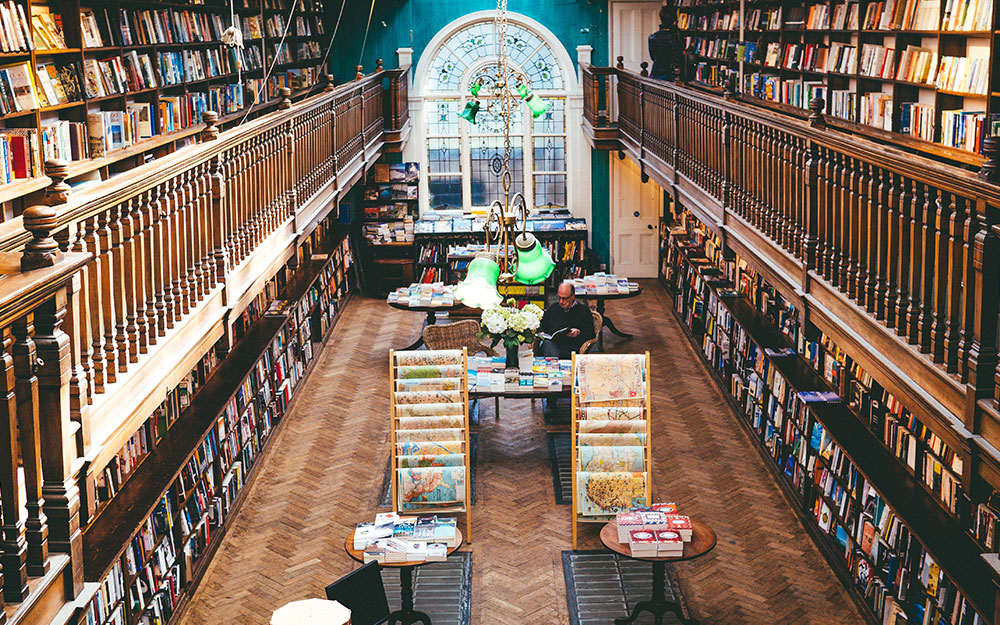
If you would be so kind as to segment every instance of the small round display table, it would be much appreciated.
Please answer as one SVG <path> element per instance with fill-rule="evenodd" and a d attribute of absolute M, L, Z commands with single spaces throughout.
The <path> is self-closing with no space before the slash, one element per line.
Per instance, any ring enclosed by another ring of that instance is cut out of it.
<path fill-rule="evenodd" d="M 453 311 L 468 308 L 464 305 L 456 300 L 454 304 L 450 306 L 409 306 L 400 302 L 388 302 L 391 307 L 401 310 L 426 313 L 425 325 L 434 325 L 436 322 L 436 312 L 441 311 Z M 421 332 L 413 343 L 402 350 L 408 351 L 415 350 L 424 344 Z"/>
<path fill-rule="evenodd" d="M 611 319 L 606 316 L 605 309 L 605 300 L 612 300 L 629 299 L 640 295 L 642 292 L 641 286 L 638 290 L 632 292 L 619 294 L 577 294 L 575 298 L 583 300 L 590 300 L 592 299 L 596 301 L 596 311 L 603 317 L 603 326 L 613 333 L 623 338 L 632 339 L 633 335 L 619 331 Z"/>
<path fill-rule="evenodd" d="M 656 625 L 662 625 L 663 615 L 668 612 L 672 612 L 686 625 L 698 625 L 698 620 L 688 619 L 683 615 L 681 607 L 678 603 L 667 600 L 665 586 L 665 566 L 667 562 L 691 560 L 706 554 L 716 546 L 717 538 L 714 529 L 692 518 L 692 540 L 684 544 L 683 554 L 679 556 L 649 557 L 633 557 L 629 543 L 618 543 L 618 527 L 615 521 L 608 522 L 600 531 L 600 537 L 605 547 L 625 557 L 651 562 L 653 566 L 653 578 L 652 599 L 637 603 L 630 616 L 616 619 L 615 625 L 626 625 L 635 621 L 642 611 L 647 611 L 654 615 Z"/>
<path fill-rule="evenodd" d="M 426 561 L 418 561 L 416 562 L 403 562 L 381 563 L 380 567 L 400 569 L 401 596 L 401 609 L 390 614 L 386 624 L 391 625 L 398 623 L 402 625 L 410 625 L 421 622 L 425 625 L 431 625 L 431 621 L 428 615 L 422 612 L 414 610 L 413 601 L 413 592 L 412 579 L 413 571 L 416 567 L 432 562 Z M 354 531 L 345 540 L 345 550 L 351 558 L 359 562 L 364 562 L 364 551 L 354 549 L 353 545 Z M 450 555 L 460 548 L 464 540 L 461 530 L 456 528 L 456 546 L 447 548 L 447 554 Z"/>

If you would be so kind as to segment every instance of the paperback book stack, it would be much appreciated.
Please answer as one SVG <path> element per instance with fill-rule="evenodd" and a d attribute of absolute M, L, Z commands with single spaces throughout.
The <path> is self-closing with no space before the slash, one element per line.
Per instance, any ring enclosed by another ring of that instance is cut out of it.
<path fill-rule="evenodd" d="M 578 522 L 604 522 L 615 518 L 618 512 L 649 505 L 651 488 L 650 420 L 650 401 L 649 353 L 641 354 L 621 354 L 573 355 L 572 430 L 571 436 L 573 481 L 573 545 L 576 549 Z"/>
<path fill-rule="evenodd" d="M 431 306 L 450 307 L 454 305 L 454 285 L 446 285 L 440 281 L 432 283 L 413 283 L 406 287 L 401 287 L 389 293 L 387 299 L 387 303 L 397 303 L 413 307 L 424 307 Z"/>
<path fill-rule="evenodd" d="M 449 548 L 458 546 L 457 522 L 454 518 L 435 516 L 401 517 L 395 512 L 377 514 L 374 522 L 358 524 L 353 537 L 353 549 L 364 552 L 364 562 L 395 563 L 445 561 Z"/>
<path fill-rule="evenodd" d="M 619 543 L 629 543 L 633 557 L 677 557 L 683 555 L 684 543 L 691 541 L 693 531 L 690 517 L 676 513 L 676 505 L 672 503 L 659 503 L 644 507 L 639 507 L 616 514 Z"/>
<path fill-rule="evenodd" d="M 574 287 L 576 295 L 605 295 L 628 294 L 639 290 L 638 283 L 630 281 L 625 277 L 600 272 L 582 277 L 568 280 Z"/>
<path fill-rule="evenodd" d="M 395 511 L 428 513 L 449 512 L 466 512 L 466 536 L 470 535 L 471 524 L 469 508 L 470 492 L 468 389 L 468 366 L 466 350 L 390 351 L 391 385 L 391 426 L 393 503 Z"/>

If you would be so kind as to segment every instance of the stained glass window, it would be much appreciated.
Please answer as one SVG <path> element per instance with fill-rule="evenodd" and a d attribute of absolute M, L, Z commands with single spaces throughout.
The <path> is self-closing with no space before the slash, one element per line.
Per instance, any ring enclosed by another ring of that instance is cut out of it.
<path fill-rule="evenodd" d="M 428 194 L 430 208 L 484 208 L 503 196 L 501 175 L 504 151 L 502 116 L 489 112 L 484 100 L 474 125 L 457 117 L 470 98 L 467 87 L 480 76 L 496 73 L 498 46 L 493 20 L 489 19 L 470 24 L 447 39 L 433 54 L 425 82 L 425 115 Z M 522 192 L 533 206 L 566 206 L 567 165 L 565 87 L 562 70 L 553 51 L 538 34 L 521 25 L 509 23 L 506 30 L 508 58 L 512 68 L 526 77 L 529 88 L 553 105 L 547 113 L 536 120 L 518 97 L 514 98 L 511 122 L 510 170 L 512 175 L 511 193 Z"/>

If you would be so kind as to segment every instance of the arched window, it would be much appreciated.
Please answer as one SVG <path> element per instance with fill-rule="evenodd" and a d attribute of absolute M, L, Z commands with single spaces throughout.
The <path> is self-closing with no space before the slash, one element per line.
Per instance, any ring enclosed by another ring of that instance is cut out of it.
<path fill-rule="evenodd" d="M 430 56 L 420 62 L 426 73 L 417 80 L 422 83 L 424 137 L 423 156 L 426 187 L 422 202 L 423 209 L 485 209 L 496 199 L 502 200 L 501 172 L 504 152 L 502 119 L 489 114 L 484 105 L 474 126 L 457 117 L 470 97 L 469 87 L 478 77 L 495 69 L 499 53 L 492 18 L 480 18 L 469 22 L 426 52 Z M 550 44 L 527 26 L 511 21 L 507 27 L 507 45 L 509 64 L 528 78 L 532 92 L 552 103 L 550 111 L 533 120 L 530 110 L 518 100 L 511 123 L 511 169 L 514 192 L 523 192 L 530 207 L 565 207 L 567 203 L 567 82 L 573 83 L 572 68 L 562 68 Z"/>

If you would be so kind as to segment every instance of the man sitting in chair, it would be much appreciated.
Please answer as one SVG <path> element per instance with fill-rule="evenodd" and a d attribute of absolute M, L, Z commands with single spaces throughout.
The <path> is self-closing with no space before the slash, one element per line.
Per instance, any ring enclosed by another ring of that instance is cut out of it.
<path fill-rule="evenodd" d="M 536 352 L 540 356 L 570 359 L 573 352 L 578 352 L 583 343 L 595 337 L 593 316 L 588 306 L 576 300 L 574 286 L 568 282 L 562 282 L 557 289 L 558 302 L 549 306 L 545 311 L 540 323 L 539 332 L 552 338 L 539 337 L 543 338 Z"/>

